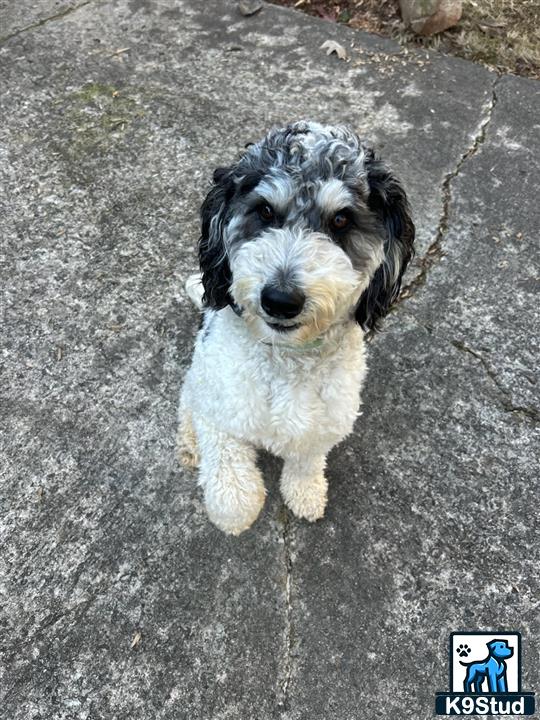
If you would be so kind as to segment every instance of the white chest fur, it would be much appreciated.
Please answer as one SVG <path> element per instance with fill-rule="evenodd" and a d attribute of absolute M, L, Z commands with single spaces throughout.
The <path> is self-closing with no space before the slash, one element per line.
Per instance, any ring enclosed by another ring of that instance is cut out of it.
<path fill-rule="evenodd" d="M 353 322 L 336 327 L 319 345 L 302 348 L 282 348 L 254 341 L 243 320 L 227 308 L 221 311 L 209 313 L 197 339 L 192 365 L 186 377 L 184 388 L 184 401 L 195 415 L 235 438 L 269 450 L 278 455 L 294 453 L 309 447 L 324 454 L 351 431 L 360 403 L 359 393 L 366 370 L 363 332 Z"/>

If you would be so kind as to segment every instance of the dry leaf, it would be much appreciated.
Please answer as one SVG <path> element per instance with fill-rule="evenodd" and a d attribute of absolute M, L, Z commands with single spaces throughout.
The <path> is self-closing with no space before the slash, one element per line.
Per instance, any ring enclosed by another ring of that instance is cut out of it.
<path fill-rule="evenodd" d="M 244 16 L 250 16 L 254 15 L 260 11 L 263 7 L 263 3 L 259 0 L 241 0 L 238 4 L 238 8 L 240 13 Z"/>
<path fill-rule="evenodd" d="M 498 22 L 494 20 L 487 19 L 483 19 L 477 23 L 479 26 L 489 28 L 505 28 L 507 27 L 506 23 L 500 22 Z"/>
<path fill-rule="evenodd" d="M 133 638 L 131 645 L 131 649 L 135 649 L 140 643 L 142 637 L 140 632 L 136 632 L 136 633 Z"/>
<path fill-rule="evenodd" d="M 344 47 L 335 41 L 331 40 L 327 40 L 321 45 L 321 49 L 326 50 L 327 55 L 331 55 L 332 53 L 336 53 L 339 59 L 344 60 L 348 59 L 347 52 Z"/>
<path fill-rule="evenodd" d="M 315 11 L 318 16 L 330 22 L 337 22 L 337 8 L 326 9 L 324 8 L 315 8 Z"/>

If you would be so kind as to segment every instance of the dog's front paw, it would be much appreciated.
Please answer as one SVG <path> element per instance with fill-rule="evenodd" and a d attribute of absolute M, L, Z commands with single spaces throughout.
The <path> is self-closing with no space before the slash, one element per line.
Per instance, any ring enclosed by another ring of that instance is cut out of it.
<path fill-rule="evenodd" d="M 241 489 L 235 487 L 207 488 L 205 492 L 205 501 L 207 511 L 210 521 L 223 531 L 236 536 L 249 528 L 256 520 L 264 504 L 265 496 L 264 486 L 261 484 L 249 490 Z"/>
<path fill-rule="evenodd" d="M 327 482 L 324 476 L 309 483 L 282 483 L 281 490 L 285 503 L 296 516 L 307 520 L 313 522 L 323 517 L 327 502 Z"/>

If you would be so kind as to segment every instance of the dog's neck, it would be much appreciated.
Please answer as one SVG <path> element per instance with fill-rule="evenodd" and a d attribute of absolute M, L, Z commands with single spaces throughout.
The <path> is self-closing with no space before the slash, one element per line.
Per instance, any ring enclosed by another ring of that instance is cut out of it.
<path fill-rule="evenodd" d="M 292 352 L 304 353 L 321 350 L 325 344 L 325 339 L 321 336 L 309 342 L 300 344 L 274 343 L 270 340 L 266 341 L 266 340 L 260 341 L 265 345 L 271 347 L 275 350 L 284 350 Z"/>
<path fill-rule="evenodd" d="M 339 350 L 342 346 L 344 338 L 352 331 L 356 331 L 358 327 L 355 322 L 349 319 L 346 319 L 334 324 L 323 333 L 312 340 L 301 344 L 281 342 L 275 343 L 270 340 L 265 340 L 261 341 L 265 346 L 270 348 L 272 352 L 285 355 L 290 358 L 296 355 L 304 357 L 309 356 L 317 357 L 323 355 L 330 355 Z"/>
<path fill-rule="evenodd" d="M 354 317 L 351 316 L 343 319 L 333 324 L 328 329 L 312 340 L 302 343 L 274 342 L 270 339 L 259 340 L 260 344 L 277 355 L 284 355 L 292 359 L 295 355 L 304 357 L 311 356 L 316 357 L 322 355 L 329 355 L 336 351 L 341 347 L 344 337 L 354 330 L 358 330 L 358 326 Z M 237 321 L 243 322 L 243 309 L 231 300 L 229 303 L 229 309 L 236 317 Z M 361 336 L 363 339 L 363 332 Z"/>

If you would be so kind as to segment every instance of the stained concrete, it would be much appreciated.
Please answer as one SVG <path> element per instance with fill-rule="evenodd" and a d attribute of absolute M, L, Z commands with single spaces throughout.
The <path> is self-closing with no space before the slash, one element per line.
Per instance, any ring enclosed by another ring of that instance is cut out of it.
<path fill-rule="evenodd" d="M 435 691 L 446 689 L 447 638 L 452 629 L 510 628 L 523 632 L 525 689 L 539 689 L 538 330 L 537 296 L 540 97 L 535 81 L 496 75 L 457 58 L 405 53 L 394 43 L 271 6 L 245 19 L 230 2 L 140 0 L 65 4 L 24 2 L 1 5 L 0 43 L 2 284 L 2 402 L 0 408 L 0 717 L 4 720 L 206 719 L 431 718 Z M 418 255 L 407 277 L 405 294 L 370 347 L 370 375 L 356 432 L 329 457 L 330 503 L 326 519 L 311 526 L 285 512 L 277 490 L 278 462 L 262 456 L 269 489 L 268 505 L 252 530 L 233 540 L 207 523 L 193 475 L 176 466 L 173 444 L 176 398 L 199 322 L 182 289 L 183 278 L 196 267 L 197 212 L 214 166 L 228 161 L 272 124 L 303 116 L 351 124 L 372 141 L 404 179 L 418 224 Z M 346 46 L 350 62 L 327 56 L 319 45 L 330 38 Z"/>

